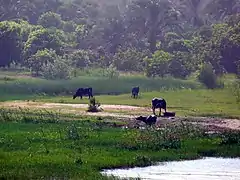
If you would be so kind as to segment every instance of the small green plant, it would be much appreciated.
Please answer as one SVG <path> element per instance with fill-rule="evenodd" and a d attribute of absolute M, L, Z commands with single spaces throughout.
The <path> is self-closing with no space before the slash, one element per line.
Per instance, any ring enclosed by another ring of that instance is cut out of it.
<path fill-rule="evenodd" d="M 100 108 L 100 106 L 101 104 L 97 101 L 96 100 L 94 96 L 93 98 L 91 98 L 89 99 L 89 103 L 88 107 L 87 112 L 98 112 L 103 110 Z"/>

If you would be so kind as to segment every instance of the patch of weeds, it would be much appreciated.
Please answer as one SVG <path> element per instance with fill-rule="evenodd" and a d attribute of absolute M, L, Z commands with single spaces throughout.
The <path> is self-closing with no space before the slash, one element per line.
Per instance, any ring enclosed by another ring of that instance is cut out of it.
<path fill-rule="evenodd" d="M 79 140 L 80 138 L 80 136 L 78 132 L 77 128 L 74 124 L 70 126 L 67 130 L 67 139 L 74 140 Z"/>
<path fill-rule="evenodd" d="M 123 137 L 124 137 L 125 141 L 121 144 L 118 145 L 122 148 L 124 148 L 130 150 L 138 150 L 140 149 L 158 151 L 156 150 L 169 149 L 180 149 L 182 146 L 182 141 L 185 139 L 197 139 L 205 136 L 204 131 L 202 129 L 189 124 L 183 124 L 183 123 L 179 125 L 169 125 L 162 129 L 158 129 L 150 127 L 144 130 L 126 131 Z"/>
<path fill-rule="evenodd" d="M 138 156 L 134 157 L 134 166 L 138 166 L 143 167 L 144 166 L 148 166 L 152 165 L 152 162 L 150 158 L 146 156 L 142 155 L 136 155 Z"/>
<path fill-rule="evenodd" d="M 88 106 L 87 112 L 98 112 L 102 111 L 102 108 L 100 108 L 101 104 L 97 101 L 96 101 L 95 97 L 91 98 L 90 98 Z"/>
<path fill-rule="evenodd" d="M 240 132 L 238 131 L 230 131 L 232 130 L 223 132 L 221 136 L 222 136 L 222 140 L 221 145 L 230 145 L 239 144 L 240 146 Z"/>

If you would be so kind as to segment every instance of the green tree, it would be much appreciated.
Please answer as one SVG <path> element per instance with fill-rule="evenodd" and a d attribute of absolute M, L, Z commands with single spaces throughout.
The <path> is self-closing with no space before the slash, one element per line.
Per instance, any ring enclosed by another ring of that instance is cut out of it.
<path fill-rule="evenodd" d="M 30 33 L 27 41 L 24 46 L 23 54 L 25 59 L 27 59 L 34 54 L 39 50 L 47 49 L 51 49 L 55 50 L 57 54 L 60 54 L 60 51 L 63 46 L 63 43 L 60 38 L 56 33 L 56 31 L 53 31 L 49 29 L 42 28 L 38 28 Z"/>
<path fill-rule="evenodd" d="M 73 52 L 68 56 L 68 58 L 71 63 L 73 67 L 82 68 L 88 67 L 91 63 L 91 55 L 88 51 L 82 50 L 78 50 Z"/>
<path fill-rule="evenodd" d="M 204 63 L 201 69 L 198 77 L 199 81 L 203 83 L 207 88 L 212 89 L 217 88 L 218 86 L 218 84 L 217 77 L 214 71 L 213 66 L 209 63 L 205 64 Z"/>
<path fill-rule="evenodd" d="M 145 58 L 146 64 L 146 75 L 149 77 L 153 77 L 158 76 L 163 77 L 168 73 L 168 69 L 170 61 L 172 57 L 172 55 L 170 53 L 162 51 L 163 50 L 158 50 L 153 54 L 151 58 Z"/>
<path fill-rule="evenodd" d="M 128 26 L 128 31 L 134 32 L 138 39 L 147 38 L 149 44 L 149 48 L 153 54 L 154 51 L 155 53 L 157 41 L 163 39 L 163 35 L 166 30 L 175 27 L 179 27 L 179 13 L 174 7 L 171 1 L 165 0 L 134 0 L 128 7 L 127 16 L 129 27 Z"/>
<path fill-rule="evenodd" d="M 68 62 L 61 57 L 59 56 L 58 55 L 54 62 L 50 62 L 46 64 L 43 65 L 43 69 L 41 73 L 42 76 L 46 79 L 53 79 L 51 80 L 60 79 L 67 79 L 71 78 L 71 71 L 72 71 L 70 67 L 69 66 Z"/>
<path fill-rule="evenodd" d="M 17 23 L 12 21 L 2 21 L 4 22 L 0 22 L 0 47 L 1 57 L 0 66 L 5 66 L 10 65 L 10 63 L 14 61 L 16 62 L 20 62 L 21 60 L 21 53 L 23 46 L 23 33 L 24 35 L 23 29 L 20 24 Z"/>
<path fill-rule="evenodd" d="M 27 60 L 27 68 L 28 66 L 31 70 L 33 75 L 38 76 L 39 76 L 44 69 L 44 65 L 45 66 L 49 63 L 53 63 L 57 57 L 57 55 L 55 51 L 46 49 L 42 49 L 44 50 L 39 50 L 33 55 L 28 59 Z"/>
<path fill-rule="evenodd" d="M 41 15 L 38 20 L 38 24 L 43 26 L 45 28 L 49 28 L 54 27 L 60 29 L 62 26 L 63 22 L 60 15 L 56 13 L 49 11 L 51 12 L 47 12 Z"/>
<path fill-rule="evenodd" d="M 115 66 L 116 66 L 118 70 L 123 71 L 139 71 L 139 72 L 143 71 L 144 65 L 144 60 L 143 60 L 146 55 L 147 57 L 147 52 L 141 52 L 131 48 L 132 49 L 122 50 L 118 51 L 113 57 L 113 62 Z"/>

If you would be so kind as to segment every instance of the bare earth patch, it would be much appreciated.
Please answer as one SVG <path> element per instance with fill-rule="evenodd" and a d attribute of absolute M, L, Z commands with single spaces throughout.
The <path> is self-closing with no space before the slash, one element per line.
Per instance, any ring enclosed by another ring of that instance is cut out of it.
<path fill-rule="evenodd" d="M 21 107 L 19 108 L 39 109 L 37 110 L 44 109 L 50 109 L 56 111 L 78 115 L 82 115 L 104 117 L 115 117 L 119 120 L 132 124 L 136 124 L 135 117 L 141 115 L 148 115 L 152 114 L 151 108 L 131 106 L 127 105 L 101 105 L 101 107 L 104 111 L 96 113 L 85 112 L 88 106 L 87 104 L 75 104 L 53 103 L 46 103 L 27 101 L 13 101 L 11 102 L 1 102 L 0 107 L 11 108 L 16 108 Z M 164 118 L 160 117 L 157 123 L 157 126 L 162 126 L 168 124 L 179 122 L 181 121 L 201 125 L 206 127 L 210 130 L 216 130 L 227 129 L 240 130 L 240 119 L 224 119 L 220 118 L 198 117 L 176 117 L 173 119 Z"/>

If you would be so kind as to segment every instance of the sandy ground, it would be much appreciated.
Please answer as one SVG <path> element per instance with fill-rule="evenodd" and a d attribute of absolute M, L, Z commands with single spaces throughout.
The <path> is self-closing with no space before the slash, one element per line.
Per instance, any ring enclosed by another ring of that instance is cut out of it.
<path fill-rule="evenodd" d="M 43 109 L 50 109 L 55 111 L 59 111 L 65 113 L 69 113 L 77 115 L 85 115 L 103 117 L 114 117 L 125 122 L 129 122 L 131 124 L 135 122 L 136 125 L 135 117 L 141 115 L 145 115 L 153 113 L 150 108 L 140 107 L 125 105 L 100 105 L 103 110 L 102 112 L 92 113 L 86 112 L 88 105 L 86 104 L 75 104 L 53 103 L 32 102 L 30 101 L 12 101 L 10 102 L 1 102 L 0 107 L 11 108 L 15 108 L 22 107 L 20 108 Z M 198 117 L 175 117 L 174 119 L 170 118 L 165 118 L 159 117 L 157 123 L 158 126 L 162 126 L 170 123 L 174 123 L 182 121 L 200 125 L 207 127 L 209 130 L 230 129 L 236 130 L 240 130 L 240 119 L 224 119 L 220 118 Z"/>

